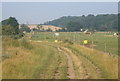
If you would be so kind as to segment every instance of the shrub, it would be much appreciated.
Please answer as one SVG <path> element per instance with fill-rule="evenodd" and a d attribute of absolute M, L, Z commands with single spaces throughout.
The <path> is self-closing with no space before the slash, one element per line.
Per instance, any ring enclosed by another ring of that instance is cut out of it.
<path fill-rule="evenodd" d="M 46 39 L 49 39 L 49 37 L 46 37 Z"/>
<path fill-rule="evenodd" d="M 65 42 L 63 43 L 75 44 L 73 42 L 67 39 L 63 41 Z"/>

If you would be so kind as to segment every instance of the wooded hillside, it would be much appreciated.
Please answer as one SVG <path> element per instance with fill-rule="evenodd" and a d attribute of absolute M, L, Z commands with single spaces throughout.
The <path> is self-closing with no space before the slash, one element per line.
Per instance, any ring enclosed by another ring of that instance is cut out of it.
<path fill-rule="evenodd" d="M 61 18 L 46 22 L 46 23 L 43 24 L 48 25 L 52 25 L 56 26 L 63 27 L 67 28 L 68 30 L 75 31 L 79 31 L 81 27 L 82 28 L 93 29 L 99 31 L 117 31 L 118 25 L 118 15 L 116 14 L 107 14 L 95 15 L 97 16 L 90 14 L 86 16 L 85 15 L 79 16 L 65 16 L 61 17 Z M 76 26 L 76 22 L 77 24 L 79 26 Z M 71 28 L 75 27 L 74 28 L 74 29 Z"/>

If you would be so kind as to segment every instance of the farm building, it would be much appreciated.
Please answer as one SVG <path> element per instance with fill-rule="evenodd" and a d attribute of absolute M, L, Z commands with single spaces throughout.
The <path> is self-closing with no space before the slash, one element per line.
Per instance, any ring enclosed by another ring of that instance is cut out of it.
<path fill-rule="evenodd" d="M 43 25 L 42 29 L 45 30 L 51 29 L 52 31 L 56 31 L 63 28 L 55 26 L 49 25 Z"/>

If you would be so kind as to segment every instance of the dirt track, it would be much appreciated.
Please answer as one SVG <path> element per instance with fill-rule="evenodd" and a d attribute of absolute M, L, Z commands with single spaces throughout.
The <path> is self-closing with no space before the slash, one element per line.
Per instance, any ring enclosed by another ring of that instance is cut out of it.
<path fill-rule="evenodd" d="M 63 52 L 67 58 L 68 62 L 67 61 L 68 65 L 68 74 L 67 72 L 68 76 L 66 76 L 70 79 L 74 79 L 75 78 L 75 74 L 74 70 L 73 63 L 72 59 L 67 52 L 62 50 L 59 48 L 58 49 L 59 51 L 63 51 Z"/>
<path fill-rule="evenodd" d="M 69 49 L 65 47 L 61 47 L 57 49 L 60 51 L 62 51 L 67 58 L 68 60 L 68 78 L 71 79 L 89 79 L 91 77 L 97 78 L 98 76 L 100 79 L 101 76 L 100 71 L 96 69 L 98 67 L 94 66 L 89 60 L 89 63 L 92 67 L 90 72 L 90 69 L 87 68 L 86 64 L 84 64 L 83 60 L 82 60 L 75 54 Z M 92 70 L 96 71 L 93 73 Z"/>
<path fill-rule="evenodd" d="M 50 44 L 48 45 L 51 46 L 55 48 L 57 48 L 57 50 L 61 53 L 59 54 L 63 53 L 61 54 L 66 57 L 67 61 L 65 61 L 67 64 L 67 78 L 72 79 L 88 79 L 93 78 L 98 79 L 96 78 L 101 78 L 101 72 L 98 67 L 97 67 L 90 61 L 85 58 L 83 60 L 83 56 L 82 58 L 81 56 L 76 54 L 75 52 L 70 49 L 62 46 L 58 46 Z M 54 75 L 54 79 L 58 79 L 58 78 L 61 74 L 60 69 L 59 69 L 61 65 L 61 63 L 59 63 L 56 70 Z M 90 65 L 89 67 L 87 65 L 86 67 L 86 62 Z M 89 68 L 90 66 L 92 68 Z M 61 56 L 60 58 L 62 58 Z M 87 61 L 85 62 L 83 61 Z"/>
<path fill-rule="evenodd" d="M 63 51 L 66 51 L 68 56 L 72 58 L 69 60 L 72 60 L 74 67 L 73 65 L 74 69 L 74 76 L 75 74 L 76 73 L 76 77 L 75 75 L 73 79 L 77 79 L 75 78 L 80 79 L 87 79 L 89 76 L 89 74 L 82 64 L 82 62 L 70 49 L 63 47 L 60 47 L 65 50 Z M 80 73 L 80 75 L 78 74 L 77 73 Z M 76 69 L 76 67 L 77 67 L 77 68 Z"/>

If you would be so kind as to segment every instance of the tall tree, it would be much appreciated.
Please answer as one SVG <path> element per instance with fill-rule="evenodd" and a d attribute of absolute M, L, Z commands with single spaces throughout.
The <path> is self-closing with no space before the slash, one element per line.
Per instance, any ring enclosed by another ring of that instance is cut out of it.
<path fill-rule="evenodd" d="M 19 24 L 15 17 L 10 17 L 7 19 L 2 21 L 2 30 L 3 36 L 4 34 L 7 35 L 14 35 L 19 34 Z"/>
<path fill-rule="evenodd" d="M 39 30 L 42 28 L 42 24 L 38 24 L 37 27 Z"/>

